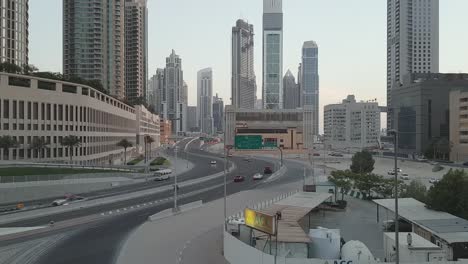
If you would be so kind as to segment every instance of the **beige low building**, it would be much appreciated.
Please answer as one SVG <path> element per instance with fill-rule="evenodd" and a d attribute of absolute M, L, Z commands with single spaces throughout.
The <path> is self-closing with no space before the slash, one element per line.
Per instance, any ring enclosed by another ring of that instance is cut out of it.
<path fill-rule="evenodd" d="M 468 162 L 468 92 L 463 92 L 459 90 L 452 90 L 449 95 L 450 115 L 450 122 L 449 120 L 450 128 L 450 134 L 449 138 L 452 145 L 450 156 L 450 161 L 461 162 Z"/>
<path fill-rule="evenodd" d="M 137 134 L 149 134 L 159 141 L 159 117 L 152 115 L 143 107 L 135 108 L 90 87 L 72 83 L 39 78 L 30 76 L 0 73 L 0 136 L 8 135 L 14 137 L 19 144 L 16 148 L 11 148 L 5 152 L 1 151 L 0 160 L 7 161 L 32 161 L 61 162 L 68 161 L 70 156 L 69 149 L 61 145 L 63 138 L 70 135 L 80 137 L 81 145 L 73 150 L 73 160 L 78 163 L 89 164 L 122 164 L 124 149 L 115 145 L 124 138 L 133 143 L 133 148 L 127 148 L 128 156 L 137 155 Z M 33 140 L 38 137 L 44 139 L 48 144 L 42 152 L 31 149 Z M 160 144 L 153 144 L 154 148 Z"/>

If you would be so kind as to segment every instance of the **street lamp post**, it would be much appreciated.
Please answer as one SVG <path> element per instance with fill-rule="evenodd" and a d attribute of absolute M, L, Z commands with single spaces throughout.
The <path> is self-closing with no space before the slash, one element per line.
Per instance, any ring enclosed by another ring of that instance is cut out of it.
<path fill-rule="evenodd" d="M 227 180 L 228 160 L 229 150 L 233 147 L 230 145 L 226 145 L 224 149 L 224 156 L 225 160 L 224 165 L 224 202 L 224 221 L 226 221 L 227 217 Z M 227 227 L 225 222 L 224 226 Z M 225 142 L 224 143 L 225 145 Z"/>
<path fill-rule="evenodd" d="M 177 202 L 178 196 L 178 189 L 177 172 L 177 156 L 178 148 L 176 145 L 174 148 L 175 156 L 174 173 L 174 206 L 173 210 L 174 212 L 178 212 L 178 206 Z"/>
<path fill-rule="evenodd" d="M 281 166 L 280 167 L 284 166 L 283 165 L 283 153 L 281 147 L 276 146 L 280 152 L 280 159 L 281 163 L 280 164 Z"/>
<path fill-rule="evenodd" d="M 394 172 L 395 204 L 395 251 L 396 255 L 395 262 L 397 264 L 399 264 L 399 223 L 398 202 L 398 171 L 397 160 L 398 138 L 398 134 L 396 130 L 389 130 L 389 134 L 393 135 L 394 137 Z"/>

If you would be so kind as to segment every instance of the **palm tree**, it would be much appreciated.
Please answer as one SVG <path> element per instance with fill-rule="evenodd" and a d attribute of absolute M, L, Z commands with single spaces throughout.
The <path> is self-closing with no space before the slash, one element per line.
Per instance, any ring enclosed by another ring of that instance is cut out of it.
<path fill-rule="evenodd" d="M 11 148 L 17 147 L 18 144 L 15 138 L 10 136 L 1 136 L 0 139 L 0 149 L 1 147 L 4 151 L 4 157 L 8 156 L 8 150 Z"/>
<path fill-rule="evenodd" d="M 81 145 L 81 141 L 78 137 L 73 135 L 68 135 L 70 136 L 67 136 L 62 139 L 61 145 L 69 148 L 70 156 L 70 163 L 72 163 L 73 152 L 74 148 L 79 146 Z"/>
<path fill-rule="evenodd" d="M 49 144 L 45 139 L 45 138 L 38 137 L 34 137 L 32 142 L 30 146 L 31 149 L 35 150 L 35 153 L 36 151 L 38 157 L 42 157 L 43 151 Z"/>
<path fill-rule="evenodd" d="M 127 160 L 126 154 L 127 150 L 127 148 L 131 147 L 133 146 L 131 142 L 130 143 L 127 139 L 123 139 L 116 144 L 116 145 L 120 147 L 124 148 L 124 162 L 125 160 L 124 164 L 127 164 L 126 160 Z"/>
<path fill-rule="evenodd" d="M 155 141 L 151 136 L 147 135 L 146 135 L 144 139 L 145 141 L 145 150 L 146 152 L 146 147 L 148 143 L 149 145 L 149 156 L 151 159 L 151 144 L 155 142 Z"/>

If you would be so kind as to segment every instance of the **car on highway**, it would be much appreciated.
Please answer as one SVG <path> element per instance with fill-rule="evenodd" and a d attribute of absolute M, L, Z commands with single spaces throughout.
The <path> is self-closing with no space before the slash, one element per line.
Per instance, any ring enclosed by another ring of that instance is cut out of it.
<path fill-rule="evenodd" d="M 320 153 L 313 153 L 313 156 L 320 156 Z"/>
<path fill-rule="evenodd" d="M 464 162 L 462 165 L 464 166 L 468 166 L 468 162 Z"/>
<path fill-rule="evenodd" d="M 52 206 L 57 206 L 68 205 L 66 204 L 82 201 L 86 199 L 84 197 L 72 194 L 68 194 L 70 195 L 66 195 L 63 199 L 59 199 L 55 200 L 52 202 Z"/>
<path fill-rule="evenodd" d="M 228 154 L 228 157 L 233 157 L 233 154 Z"/>
<path fill-rule="evenodd" d="M 167 175 L 162 175 L 155 178 L 154 181 L 162 181 L 169 180 L 170 178 L 170 176 L 166 174 Z"/>
<path fill-rule="evenodd" d="M 217 163 L 217 161 L 213 160 L 209 163 L 212 165 L 216 165 Z"/>
<path fill-rule="evenodd" d="M 430 180 L 429 178 L 429 183 L 434 184 L 440 182 L 440 180 L 435 178 L 431 178 Z"/>
<path fill-rule="evenodd" d="M 262 180 L 264 176 L 262 175 L 264 174 L 258 173 L 257 173 L 253 175 L 253 180 Z"/>
<path fill-rule="evenodd" d="M 252 160 L 248 157 L 245 157 L 243 160 L 247 162 L 250 162 Z"/>
<path fill-rule="evenodd" d="M 343 157 L 344 155 L 340 153 L 330 153 L 329 156 L 338 157 Z"/>
<path fill-rule="evenodd" d="M 245 177 L 243 176 L 235 176 L 234 178 L 234 182 L 243 182 L 245 179 Z"/>
<path fill-rule="evenodd" d="M 172 172 L 172 170 L 170 169 L 161 169 L 163 170 L 159 170 L 154 173 L 154 176 L 167 175 L 171 174 Z"/>
<path fill-rule="evenodd" d="M 400 176 L 400 179 L 405 180 L 409 180 L 410 179 L 408 175 L 406 174 L 407 175 L 403 174 Z"/>
<path fill-rule="evenodd" d="M 265 167 L 264 170 L 264 174 L 272 174 L 273 172 L 271 168 L 272 167 Z"/>

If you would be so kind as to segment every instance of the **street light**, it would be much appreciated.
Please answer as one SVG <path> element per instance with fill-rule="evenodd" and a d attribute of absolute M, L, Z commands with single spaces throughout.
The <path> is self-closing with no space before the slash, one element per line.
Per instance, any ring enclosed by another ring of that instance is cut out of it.
<path fill-rule="evenodd" d="M 178 190 L 177 171 L 177 151 L 178 153 L 177 140 L 174 145 L 175 161 L 173 168 L 174 168 L 174 205 L 173 212 L 178 212 L 179 210 L 177 203 L 178 194 Z M 168 120 L 172 121 L 176 121 L 181 119 L 179 118 L 173 118 Z M 172 125 L 172 122 L 171 123 Z"/>
<path fill-rule="evenodd" d="M 398 132 L 393 129 L 388 131 L 388 135 L 389 134 L 394 136 L 394 174 L 395 196 L 395 246 L 396 259 L 394 263 L 399 264 L 399 224 L 398 203 L 398 171 L 397 160 L 398 138 Z"/>

